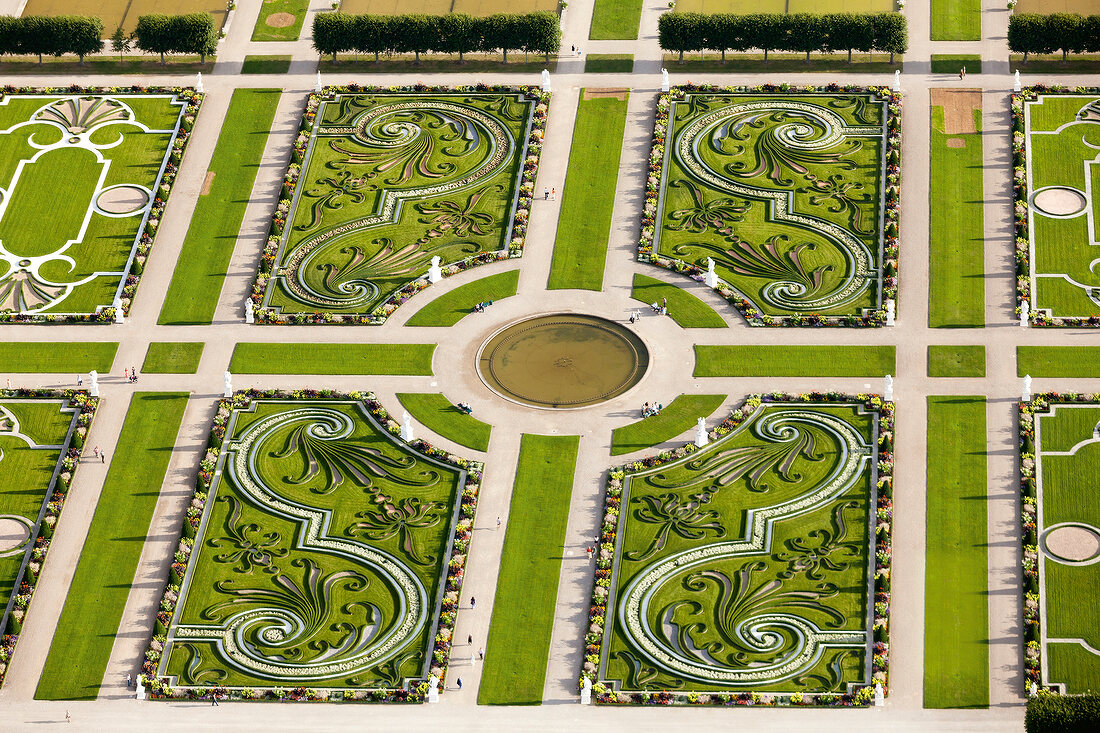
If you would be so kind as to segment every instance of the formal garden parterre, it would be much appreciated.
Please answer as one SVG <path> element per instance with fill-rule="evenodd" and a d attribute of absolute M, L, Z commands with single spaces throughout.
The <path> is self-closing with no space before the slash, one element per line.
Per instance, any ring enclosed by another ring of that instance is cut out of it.
<path fill-rule="evenodd" d="M 400 428 L 371 394 L 305 390 L 293 392 L 243 392 L 221 401 L 142 672 L 154 698 L 198 698 L 217 688 L 238 699 L 349 700 L 420 702 L 426 697 L 429 678 L 445 676 L 483 466 L 417 441 L 408 446 L 393 436 Z"/>
<path fill-rule="evenodd" d="M 1069 394 L 1045 393 L 1019 405 L 1021 465 L 1023 572 L 1024 664 L 1027 684 L 1041 690 L 1074 695 L 1100 689 L 1100 623 L 1093 600 L 1100 583 L 1100 519 L 1096 499 L 1100 460 L 1100 394 Z"/>
<path fill-rule="evenodd" d="M 160 222 L 203 95 L 189 88 L 90 88 L 74 87 L 43 89 L 5 87 L 0 112 L 0 322 L 93 321 L 103 323 L 113 321 L 117 305 L 128 311 Z"/>
<path fill-rule="evenodd" d="M 839 326 L 877 326 L 883 323 L 887 300 L 897 298 L 898 212 L 900 170 L 900 95 L 882 87 L 767 85 L 752 87 L 682 86 L 659 96 L 637 258 L 703 280 L 711 260 L 718 278 L 718 291 L 754 326 L 834 325 Z"/>
<path fill-rule="evenodd" d="M 1100 327 L 1100 272 L 1096 267 L 1100 253 L 1100 221 L 1097 217 L 1100 199 L 1100 88 L 1055 86 L 1032 86 L 1012 96 L 1017 289 L 1017 313 L 1028 301 L 1030 323 L 1039 326 L 1079 326 Z"/>
<path fill-rule="evenodd" d="M 70 487 L 80 459 L 80 453 L 99 401 L 82 391 L 8 389 L 0 392 L 0 475 L 5 476 L 0 492 L 0 536 L 0 626 L 0 681 L 2 685 L 24 622 Z"/>
<path fill-rule="evenodd" d="M 892 492 L 893 404 L 873 395 L 775 394 L 751 396 L 709 435 L 713 443 L 698 449 L 693 443 L 609 471 L 581 685 L 591 683 L 595 701 L 612 704 L 788 705 L 868 705 L 877 685 L 887 688 Z"/>
<path fill-rule="evenodd" d="M 431 87 L 383 88 L 353 86 L 328 88 L 309 97 L 251 298 L 260 323 L 382 323 L 402 302 L 429 285 L 429 269 L 438 262 L 443 276 L 522 254 L 550 95 L 534 87 Z"/>

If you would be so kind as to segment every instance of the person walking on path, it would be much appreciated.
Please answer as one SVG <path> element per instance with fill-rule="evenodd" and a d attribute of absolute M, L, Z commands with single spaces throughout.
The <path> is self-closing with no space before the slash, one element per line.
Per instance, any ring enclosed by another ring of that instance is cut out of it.
<path fill-rule="evenodd" d="M 544 200 L 549 200 L 550 194 L 549 188 L 547 187 L 545 188 L 544 189 Z"/>
<path fill-rule="evenodd" d="M 478 654 L 478 659 L 483 661 L 484 657 L 484 651 L 483 649 L 479 649 Z"/>
<path fill-rule="evenodd" d="M 106 452 L 105 451 L 101 451 L 99 455 L 101 459 L 101 463 L 105 465 L 105 456 Z"/>
<path fill-rule="evenodd" d="M 132 676 L 129 672 L 127 675 L 126 681 L 127 685 L 127 689 L 132 689 Z"/>
<path fill-rule="evenodd" d="M 556 187 L 555 187 L 551 189 L 551 200 L 556 200 Z"/>
<path fill-rule="evenodd" d="M 457 686 L 458 690 L 461 690 L 463 685 L 463 684 L 461 677 L 457 678 Z"/>
<path fill-rule="evenodd" d="M 126 368 L 124 368 L 124 377 L 128 382 L 129 380 L 129 370 Z"/>
<path fill-rule="evenodd" d="M 476 604 L 476 598 L 472 596 L 471 597 L 471 609 L 475 609 L 474 608 Z"/>
<path fill-rule="evenodd" d="M 499 515 L 496 520 L 496 526 L 498 530 L 501 526 L 501 518 Z"/>
<path fill-rule="evenodd" d="M 93 447 L 93 455 L 94 457 L 98 457 L 100 456 L 100 452 L 98 446 Z"/>
<path fill-rule="evenodd" d="M 65 715 L 65 719 L 66 723 L 70 723 L 71 725 L 71 716 L 69 710 L 66 710 Z"/>
<path fill-rule="evenodd" d="M 217 700 L 218 694 L 217 690 L 215 689 L 212 693 L 211 698 L 212 702 L 212 706 L 219 706 L 219 704 Z"/>
<path fill-rule="evenodd" d="M 472 647 L 472 635 L 468 635 L 468 645 L 471 645 Z"/>

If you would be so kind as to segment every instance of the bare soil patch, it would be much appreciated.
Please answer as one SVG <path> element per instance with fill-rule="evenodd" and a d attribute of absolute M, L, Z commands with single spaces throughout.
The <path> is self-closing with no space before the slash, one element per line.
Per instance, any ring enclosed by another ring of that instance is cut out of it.
<path fill-rule="evenodd" d="M 209 194 L 211 189 L 212 183 L 216 174 L 212 171 L 208 171 L 204 179 L 203 185 L 200 192 L 200 195 L 204 196 Z"/>
<path fill-rule="evenodd" d="M 965 140 L 961 138 L 951 138 L 946 141 L 947 147 L 952 148 L 966 148 Z"/>
<path fill-rule="evenodd" d="M 1063 559 L 1076 562 L 1088 560 L 1100 553 L 1100 535 L 1087 528 L 1075 526 L 1063 526 L 1050 531 L 1045 538 L 1045 545 L 1049 553 Z"/>
<path fill-rule="evenodd" d="M 265 19 L 265 24 L 270 27 L 277 28 L 289 27 L 294 24 L 296 19 L 294 15 L 286 12 L 281 12 L 268 15 Z"/>
<path fill-rule="evenodd" d="M 629 92 L 629 88 L 585 88 L 584 100 L 599 98 L 614 98 L 620 100 L 626 100 Z"/>
<path fill-rule="evenodd" d="M 934 88 L 930 90 L 931 97 L 930 101 L 933 106 L 941 106 L 944 110 L 944 133 L 949 135 L 972 134 L 978 132 L 974 120 L 974 110 L 982 109 L 982 97 L 980 89 L 956 89 Z"/>
<path fill-rule="evenodd" d="M 115 214 L 126 214 L 134 212 L 145 206 L 149 200 L 148 194 L 144 190 L 129 186 L 118 186 L 102 193 L 97 200 L 98 207 L 104 211 Z"/>
<path fill-rule="evenodd" d="M 29 530 L 25 524 L 17 520 L 5 517 L 0 519 L 0 553 L 16 549 L 22 545 L 29 537 Z"/>
<path fill-rule="evenodd" d="M 1058 216 L 1066 216 L 1078 213 L 1086 207 L 1088 200 L 1080 193 L 1071 189 L 1058 187 L 1044 190 L 1036 194 L 1033 199 L 1033 205 L 1044 212 Z"/>

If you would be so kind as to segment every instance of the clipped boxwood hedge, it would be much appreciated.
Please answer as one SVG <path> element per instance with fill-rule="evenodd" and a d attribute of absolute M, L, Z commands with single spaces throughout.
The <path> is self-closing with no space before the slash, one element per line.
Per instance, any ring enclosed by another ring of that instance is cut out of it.
<path fill-rule="evenodd" d="M 1065 696 L 1041 693 L 1028 701 L 1025 722 L 1027 733 L 1092 733 L 1100 728 L 1100 695 Z"/>

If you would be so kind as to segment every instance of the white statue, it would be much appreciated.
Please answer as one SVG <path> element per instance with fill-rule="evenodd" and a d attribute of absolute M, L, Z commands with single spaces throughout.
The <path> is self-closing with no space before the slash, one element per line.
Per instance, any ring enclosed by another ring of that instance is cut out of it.
<path fill-rule="evenodd" d="M 124 323 L 124 311 L 122 301 L 120 296 L 116 295 L 111 306 L 114 308 L 114 321 L 116 324 L 120 324 Z"/>
<path fill-rule="evenodd" d="M 707 260 L 707 271 L 704 278 L 705 285 L 713 289 L 718 287 L 718 278 L 715 269 L 715 265 L 712 258 L 708 257 Z"/>
<path fill-rule="evenodd" d="M 442 279 L 442 271 L 440 265 L 440 256 L 436 255 L 431 258 L 431 264 L 428 273 L 428 281 L 433 284 Z"/>
<path fill-rule="evenodd" d="M 92 370 L 89 374 L 89 393 L 91 397 L 99 397 L 98 371 Z"/>
<path fill-rule="evenodd" d="M 1032 379 L 1028 373 L 1023 379 L 1023 384 L 1021 394 L 1021 402 L 1030 402 L 1032 398 L 1032 393 L 1031 389 L 1032 383 Z"/>
<path fill-rule="evenodd" d="M 584 679 L 581 690 L 580 703 L 583 705 L 591 705 L 592 686 L 591 681 L 587 676 Z"/>
<path fill-rule="evenodd" d="M 197 77 L 196 84 L 195 88 L 198 93 L 204 93 L 204 86 L 201 72 L 197 72 Z"/>
<path fill-rule="evenodd" d="M 880 683 L 876 682 L 874 686 L 874 704 L 876 707 L 880 707 L 884 706 L 885 702 L 883 689 Z"/>
<path fill-rule="evenodd" d="M 1019 324 L 1021 328 L 1025 328 L 1029 327 L 1030 305 L 1027 300 L 1022 300 L 1020 308 Z"/>
<path fill-rule="evenodd" d="M 901 70 L 895 70 L 894 80 L 892 90 L 896 92 L 901 92 L 900 78 Z"/>
<path fill-rule="evenodd" d="M 400 437 L 407 442 L 414 440 L 414 432 L 411 417 L 407 411 L 404 411 L 403 416 L 403 423 L 401 428 Z"/>
<path fill-rule="evenodd" d="M 136 690 L 136 700 L 142 701 L 146 699 L 146 692 L 145 687 L 143 683 L 143 675 L 139 674 L 138 676 Z"/>
<path fill-rule="evenodd" d="M 470 663 L 471 667 L 476 667 L 477 657 L 476 658 L 476 653 L 472 652 L 471 651 L 470 658 Z"/>
<path fill-rule="evenodd" d="M 254 307 L 251 298 L 246 298 L 245 305 L 245 318 L 246 324 L 255 324 Z"/>
<path fill-rule="evenodd" d="M 896 310 L 896 305 L 894 299 L 887 299 L 885 307 L 885 325 L 889 327 L 895 326 Z"/>
<path fill-rule="evenodd" d="M 661 92 L 670 92 L 669 76 L 666 68 L 661 69 L 662 81 Z"/>
<path fill-rule="evenodd" d="M 429 679 L 428 703 L 439 703 L 439 680 L 437 676 L 433 674 Z"/>
<path fill-rule="evenodd" d="M 1031 697 L 1036 697 L 1038 689 L 1035 681 L 1031 681 L 1028 688 L 1030 698 Z"/>
<path fill-rule="evenodd" d="M 550 74 L 548 70 L 544 69 L 542 72 L 542 91 L 549 93 L 551 90 L 550 78 Z"/>
<path fill-rule="evenodd" d="M 317 71 L 314 91 L 320 93 L 323 88 L 320 71 Z"/>
<path fill-rule="evenodd" d="M 703 447 L 707 445 L 709 439 L 706 428 L 704 417 L 698 418 L 694 442 L 697 447 Z"/>
<path fill-rule="evenodd" d="M 231 371 L 225 371 L 223 376 L 224 386 L 224 391 L 223 396 L 226 398 L 232 398 L 233 394 Z"/>
<path fill-rule="evenodd" d="M 893 379 L 891 375 L 887 374 L 884 379 L 884 393 L 883 397 L 885 401 L 893 401 Z"/>
<path fill-rule="evenodd" d="M 1022 91 L 1022 89 L 1019 70 L 1016 70 L 1014 74 L 1014 82 L 1013 91 L 1018 92 Z"/>

